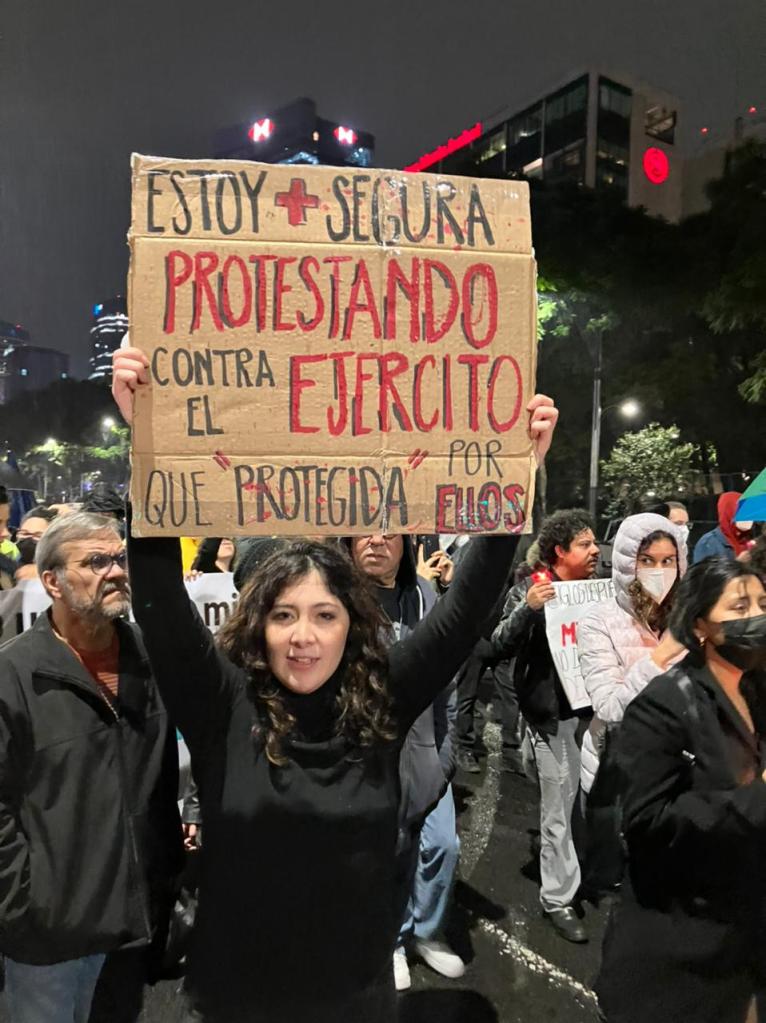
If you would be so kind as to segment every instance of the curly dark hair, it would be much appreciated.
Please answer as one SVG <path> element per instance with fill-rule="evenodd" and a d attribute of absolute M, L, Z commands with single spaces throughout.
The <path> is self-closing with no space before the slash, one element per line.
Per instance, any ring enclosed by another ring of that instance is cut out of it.
<path fill-rule="evenodd" d="M 675 602 L 680 580 L 680 573 L 669 592 L 662 603 L 658 604 L 646 591 L 637 578 L 632 581 L 628 587 L 628 593 L 634 610 L 639 620 L 655 633 L 662 634 L 668 626 Z M 645 552 L 656 541 L 666 539 L 672 542 L 677 554 L 678 549 L 675 537 L 665 530 L 655 530 L 642 539 L 638 549 L 637 556 Z"/>
<path fill-rule="evenodd" d="M 261 723 L 254 731 L 256 738 L 263 742 L 269 761 L 279 767 L 286 763 L 285 742 L 295 732 L 296 718 L 287 708 L 282 687 L 269 670 L 265 637 L 265 628 L 268 615 L 281 593 L 313 571 L 317 571 L 330 592 L 341 601 L 350 616 L 350 628 L 339 669 L 341 681 L 335 704 L 336 716 L 334 734 L 345 736 L 362 750 L 393 740 L 397 733 L 387 683 L 387 658 L 384 640 L 386 621 L 364 578 L 344 552 L 333 545 L 298 540 L 270 556 L 244 585 L 233 613 L 217 635 L 217 643 L 232 661 L 250 675 L 250 694 L 258 710 Z"/>
<path fill-rule="evenodd" d="M 553 513 L 543 521 L 537 540 L 541 561 L 552 569 L 557 559 L 555 548 L 559 545 L 567 551 L 576 536 L 584 531 L 589 529 L 595 532 L 594 523 L 588 512 L 583 509 L 563 509 Z"/>

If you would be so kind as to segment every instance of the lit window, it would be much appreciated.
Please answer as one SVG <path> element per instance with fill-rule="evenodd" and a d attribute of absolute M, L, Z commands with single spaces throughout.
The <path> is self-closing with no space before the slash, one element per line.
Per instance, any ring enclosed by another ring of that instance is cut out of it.
<path fill-rule="evenodd" d="M 482 152 L 478 153 L 478 158 L 479 162 L 484 162 L 490 159 L 506 150 L 506 138 L 505 127 L 490 136 L 488 140 L 485 148 Z"/>
<path fill-rule="evenodd" d="M 24 377 L 28 376 L 28 369 L 24 367 L 19 370 L 20 376 Z"/>

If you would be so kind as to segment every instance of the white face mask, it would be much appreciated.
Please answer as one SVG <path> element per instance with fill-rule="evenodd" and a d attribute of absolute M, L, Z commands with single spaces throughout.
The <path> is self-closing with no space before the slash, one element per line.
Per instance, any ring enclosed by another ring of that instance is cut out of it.
<path fill-rule="evenodd" d="M 688 524 L 684 523 L 685 524 L 675 524 L 677 529 L 680 533 L 685 544 L 688 543 L 690 529 Z"/>
<path fill-rule="evenodd" d="M 643 588 L 657 604 L 661 604 L 672 588 L 676 580 L 678 573 L 676 567 L 657 568 L 639 567 L 636 574 Z"/>

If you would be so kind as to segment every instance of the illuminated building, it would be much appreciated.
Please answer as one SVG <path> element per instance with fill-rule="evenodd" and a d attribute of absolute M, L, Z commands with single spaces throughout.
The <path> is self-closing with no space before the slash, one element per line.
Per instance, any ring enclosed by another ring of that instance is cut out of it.
<path fill-rule="evenodd" d="M 215 158 L 241 159 L 284 164 L 316 164 L 342 166 L 368 167 L 372 165 L 375 141 L 374 136 L 353 126 L 327 120 L 318 116 L 315 102 L 304 97 L 271 112 L 264 112 L 252 121 L 228 127 L 217 132 L 215 143 Z"/>
<path fill-rule="evenodd" d="M 128 321 L 126 299 L 122 296 L 117 296 L 107 301 L 96 303 L 93 308 L 93 323 L 90 330 L 91 340 L 91 351 L 89 380 L 111 380 L 111 371 L 112 353 L 118 348 L 128 328 Z"/>
<path fill-rule="evenodd" d="M 625 199 L 630 206 L 645 208 L 649 214 L 675 221 L 705 208 L 704 184 L 721 173 L 728 147 L 754 130 L 759 111 L 752 105 L 739 121 L 732 138 L 714 141 L 703 127 L 696 143 L 682 143 L 678 133 L 680 103 L 676 97 L 652 86 L 592 68 L 565 81 L 515 111 L 472 126 L 409 165 L 404 169 L 481 177 L 521 178 L 549 183 L 567 182 L 597 190 L 608 190 Z"/>

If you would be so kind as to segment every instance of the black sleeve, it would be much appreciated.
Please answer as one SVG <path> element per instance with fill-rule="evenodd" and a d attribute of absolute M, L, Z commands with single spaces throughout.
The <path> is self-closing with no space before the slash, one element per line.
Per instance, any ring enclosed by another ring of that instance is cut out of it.
<path fill-rule="evenodd" d="M 156 682 L 172 719 L 179 728 L 195 760 L 202 754 L 208 738 L 227 719 L 235 686 L 236 669 L 215 647 L 211 634 L 200 618 L 186 591 L 183 579 L 180 541 L 175 538 L 134 538 L 129 535 L 128 547 L 133 613 L 141 631 Z"/>
<path fill-rule="evenodd" d="M 695 747 L 695 737 L 687 717 L 688 706 L 671 672 L 657 678 L 627 706 L 619 738 L 619 761 L 625 776 L 624 815 L 625 834 L 631 850 L 640 855 L 641 851 L 672 858 L 675 863 L 693 864 L 701 855 L 725 857 L 728 852 L 735 853 L 739 844 L 766 836 L 766 786 L 760 777 L 751 783 L 727 789 L 691 789 L 690 758 Z"/>
<path fill-rule="evenodd" d="M 449 590 L 424 619 L 403 641 L 394 645 L 389 651 L 389 689 L 396 703 L 400 727 L 406 731 L 423 710 L 432 703 L 437 693 L 447 686 L 480 637 L 486 621 L 501 593 L 508 576 L 518 541 L 518 536 L 482 536 L 472 538 Z"/>
<path fill-rule="evenodd" d="M 6 928 L 17 928 L 29 906 L 30 866 L 30 853 L 27 839 L 20 821 L 19 807 L 21 801 L 20 780 L 23 775 L 18 730 L 13 721 L 14 716 L 4 700 L 0 705 L 0 933 Z M 15 672 L 7 665 L 2 666 L 2 681 L 7 690 L 15 686 Z"/>

